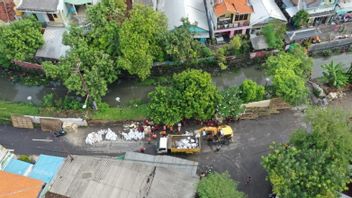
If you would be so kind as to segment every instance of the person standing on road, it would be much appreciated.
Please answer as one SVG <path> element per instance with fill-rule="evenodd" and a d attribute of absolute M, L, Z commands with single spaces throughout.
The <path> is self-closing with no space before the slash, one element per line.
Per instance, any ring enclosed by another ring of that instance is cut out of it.
<path fill-rule="evenodd" d="M 178 133 L 182 132 L 181 131 L 181 127 L 182 125 L 180 121 L 177 125 L 178 128 L 177 129 Z"/>

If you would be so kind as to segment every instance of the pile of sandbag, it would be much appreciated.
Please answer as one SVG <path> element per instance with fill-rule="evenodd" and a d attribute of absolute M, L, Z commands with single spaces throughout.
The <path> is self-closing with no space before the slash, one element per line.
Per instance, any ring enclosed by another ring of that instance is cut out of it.
<path fill-rule="evenodd" d="M 105 135 L 105 139 L 108 140 L 112 141 L 116 141 L 118 138 L 117 134 L 114 132 L 109 128 L 108 127 L 107 133 Z"/>
<path fill-rule="evenodd" d="M 85 144 L 90 144 L 90 145 L 103 141 L 105 136 L 105 140 L 111 141 L 115 141 L 119 138 L 118 137 L 115 132 L 114 132 L 109 128 L 107 129 L 102 129 L 96 132 L 89 133 L 86 138 L 85 142 L 87 143 Z"/>
<path fill-rule="evenodd" d="M 182 139 L 178 141 L 175 142 L 177 149 L 189 149 L 196 148 L 198 147 L 198 143 L 196 139 L 189 137 L 188 138 Z"/>
<path fill-rule="evenodd" d="M 140 132 L 136 129 L 130 129 L 128 133 L 124 132 L 122 134 L 123 138 L 128 141 L 135 140 L 135 141 L 144 139 L 145 138 L 145 134 L 144 132 Z"/>
<path fill-rule="evenodd" d="M 92 145 L 93 144 L 103 141 L 103 139 L 102 135 L 96 132 L 91 132 L 93 133 L 89 133 L 86 138 L 85 143 L 88 144 Z"/>

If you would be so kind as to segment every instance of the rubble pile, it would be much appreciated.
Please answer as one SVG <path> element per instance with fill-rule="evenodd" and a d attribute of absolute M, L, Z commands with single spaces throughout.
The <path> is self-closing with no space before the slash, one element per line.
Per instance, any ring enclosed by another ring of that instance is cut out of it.
<path fill-rule="evenodd" d="M 145 138 L 145 134 L 144 132 L 140 132 L 136 129 L 130 129 L 128 133 L 123 132 L 122 135 L 124 139 L 128 141 L 135 140 L 141 140 Z"/>
<path fill-rule="evenodd" d="M 197 139 L 189 137 L 188 138 L 182 139 L 178 141 L 175 142 L 177 149 L 188 149 L 197 148 L 199 146 L 197 140 Z"/>

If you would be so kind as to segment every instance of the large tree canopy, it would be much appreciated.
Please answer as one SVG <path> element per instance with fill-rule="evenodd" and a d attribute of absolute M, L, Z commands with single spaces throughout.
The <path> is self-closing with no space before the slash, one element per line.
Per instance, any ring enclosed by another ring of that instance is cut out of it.
<path fill-rule="evenodd" d="M 201 120 L 209 119 L 213 117 L 215 113 L 217 103 L 220 97 L 217 88 L 213 82 L 211 77 L 209 73 L 204 72 L 200 70 L 193 70 L 188 70 L 175 75 L 174 76 L 174 85 L 175 89 L 179 91 L 182 97 L 181 107 L 184 113 L 184 118 L 193 118 Z"/>
<path fill-rule="evenodd" d="M 351 172 L 349 165 L 352 159 L 352 129 L 346 114 L 341 111 L 330 109 L 316 109 L 308 111 L 307 118 L 307 122 L 311 124 L 313 130 L 307 131 L 302 129 L 295 132 L 291 138 L 289 144 L 273 144 L 271 147 L 271 153 L 263 158 L 262 164 L 268 172 L 268 177 L 273 186 L 273 190 L 279 197 L 302 198 L 335 198 L 339 197 L 338 192 L 345 190 L 347 183 L 351 181 L 350 176 Z"/>
<path fill-rule="evenodd" d="M 312 61 L 306 53 L 304 48 L 296 44 L 289 52 L 281 52 L 274 56 L 270 56 L 266 61 L 265 65 L 266 71 L 268 75 L 272 76 L 273 80 L 273 84 L 276 95 L 281 97 L 288 102 L 295 105 L 299 104 L 306 101 L 307 93 L 307 89 L 305 84 L 307 79 L 309 79 L 311 74 L 312 68 Z"/>
<path fill-rule="evenodd" d="M 191 25 L 187 18 L 182 19 L 183 24 L 171 31 L 166 34 L 163 40 L 163 47 L 165 51 L 167 59 L 184 64 L 189 64 L 194 63 L 199 58 L 203 57 L 207 57 L 211 55 L 211 51 L 204 45 L 194 39 L 192 34 L 190 30 Z"/>
<path fill-rule="evenodd" d="M 102 51 L 91 48 L 85 42 L 81 42 L 79 46 L 72 48 L 66 57 L 61 59 L 58 65 L 55 65 L 50 62 L 43 62 L 44 69 L 47 75 L 53 78 L 62 80 L 64 84 L 68 89 L 70 91 L 72 91 L 81 96 L 85 96 L 89 95 L 91 97 L 96 101 L 100 101 L 102 96 L 106 94 L 108 85 L 118 78 L 117 77 L 116 67 L 112 60 L 110 56 Z"/>
<path fill-rule="evenodd" d="M 150 101 L 149 102 L 149 114 L 150 118 L 158 123 L 162 123 L 172 125 L 185 118 L 188 119 L 192 118 L 195 119 L 204 120 L 212 118 L 215 113 L 217 104 L 220 99 L 220 96 L 216 87 L 213 83 L 210 74 L 197 70 L 187 70 L 173 76 L 173 82 L 171 87 L 159 87 L 149 94 Z"/>
<path fill-rule="evenodd" d="M 44 41 L 43 36 L 41 32 L 41 25 L 33 18 L 27 18 L 13 22 L 9 25 L 0 26 L 0 65 L 8 68 L 13 60 L 19 60 L 23 61 L 25 60 L 29 60 L 33 58 L 37 50 L 43 45 Z"/>
<path fill-rule="evenodd" d="M 135 5 L 131 11 L 129 17 L 124 22 L 121 27 L 119 35 L 120 37 L 120 46 L 121 56 L 119 57 L 118 64 L 132 75 L 136 75 L 142 79 L 146 79 L 150 75 L 150 71 L 154 60 L 158 60 L 163 53 L 160 44 L 160 40 L 167 31 L 166 17 L 162 13 L 151 10 L 152 8 L 140 5 Z"/>

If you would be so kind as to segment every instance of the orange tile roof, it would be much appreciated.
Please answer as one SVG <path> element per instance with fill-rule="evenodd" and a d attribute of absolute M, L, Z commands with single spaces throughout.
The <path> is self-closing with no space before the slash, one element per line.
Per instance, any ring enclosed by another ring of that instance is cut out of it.
<path fill-rule="evenodd" d="M 216 16 L 220 16 L 225 14 L 228 13 L 237 13 L 242 14 L 249 13 L 253 13 L 253 9 L 252 8 L 249 4 L 248 0 L 223 0 L 222 3 L 216 4 L 214 7 L 215 12 Z"/>
<path fill-rule="evenodd" d="M 2 171 L 0 171 L 0 197 L 3 198 L 36 198 L 38 197 L 43 185 L 43 182 L 38 180 L 19 175 L 9 173 Z"/>

